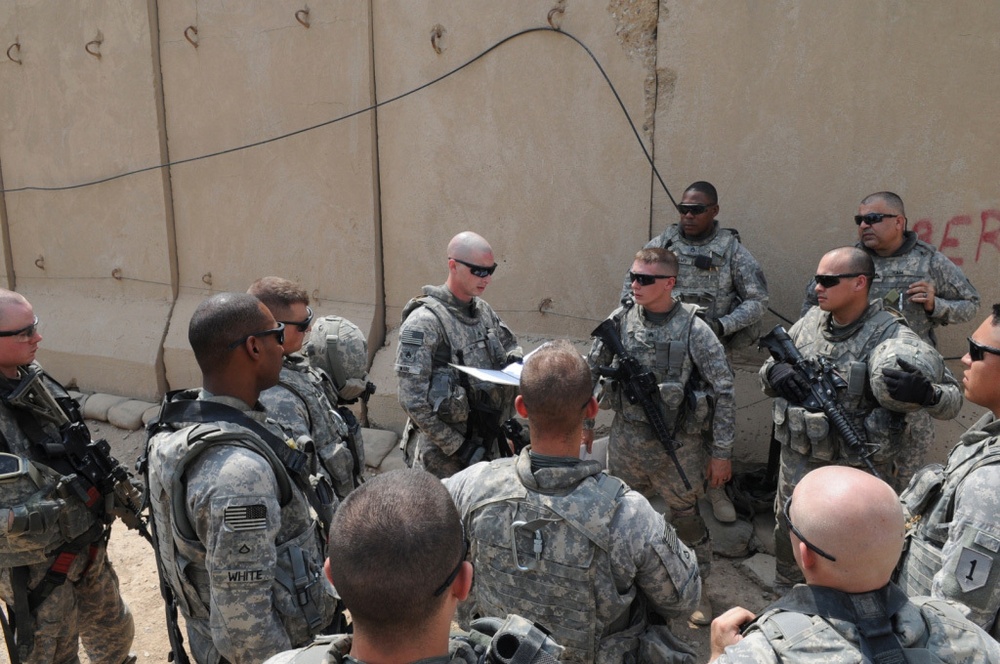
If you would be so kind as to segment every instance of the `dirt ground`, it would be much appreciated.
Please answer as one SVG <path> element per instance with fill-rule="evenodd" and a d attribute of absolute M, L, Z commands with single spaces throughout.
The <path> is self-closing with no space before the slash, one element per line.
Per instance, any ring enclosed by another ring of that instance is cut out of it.
<path fill-rule="evenodd" d="M 164 607 L 160 596 L 153 554 L 150 545 L 135 532 L 127 530 L 122 524 L 116 522 L 109 546 L 109 553 L 121 582 L 121 592 L 134 614 L 136 631 L 133 651 L 141 662 L 165 662 L 169 648 L 166 633 Z M 775 598 L 737 564 L 741 561 L 718 557 L 714 559 L 709 585 L 709 595 L 717 613 L 738 604 L 757 612 Z M 94 436 L 106 438 L 111 445 L 114 455 L 131 469 L 144 443 L 144 431 L 128 432 L 105 423 L 90 421 L 89 425 Z M 698 654 L 698 662 L 707 661 L 709 650 L 709 629 L 690 627 L 685 619 L 675 619 L 672 624 L 675 635 L 691 644 Z M 6 652 L 1 652 L 0 662 L 6 662 Z"/>

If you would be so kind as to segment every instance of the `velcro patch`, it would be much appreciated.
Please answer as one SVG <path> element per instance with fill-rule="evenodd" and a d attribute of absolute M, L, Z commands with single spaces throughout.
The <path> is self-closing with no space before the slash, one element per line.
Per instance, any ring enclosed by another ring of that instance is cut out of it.
<path fill-rule="evenodd" d="M 410 329 L 401 330 L 400 335 L 400 343 L 405 344 L 422 345 L 424 338 L 424 332 Z"/>
<path fill-rule="evenodd" d="M 963 592 L 968 592 L 984 587 L 988 581 L 993 561 L 990 557 L 968 548 L 963 548 L 956 571 L 956 580 Z"/>
<path fill-rule="evenodd" d="M 268 577 L 262 568 L 257 570 L 230 570 L 226 572 L 227 580 L 232 583 L 258 583 L 267 579 Z"/>
<path fill-rule="evenodd" d="M 227 507 L 224 512 L 224 520 L 225 524 L 234 530 L 239 531 L 263 529 L 267 528 L 267 509 L 265 505 L 261 504 Z"/>
<path fill-rule="evenodd" d="M 982 531 L 976 533 L 974 540 L 975 544 L 995 553 L 1000 552 L 1000 540 Z"/>

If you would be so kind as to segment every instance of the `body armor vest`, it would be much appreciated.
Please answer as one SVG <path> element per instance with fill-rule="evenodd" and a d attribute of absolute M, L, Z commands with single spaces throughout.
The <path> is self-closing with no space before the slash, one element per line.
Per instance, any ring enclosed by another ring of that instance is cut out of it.
<path fill-rule="evenodd" d="M 915 476 L 901 498 L 907 512 L 907 550 L 898 574 L 898 583 L 909 596 L 931 595 L 934 576 L 943 566 L 942 549 L 948 539 L 954 512 L 957 491 L 966 478 L 976 470 L 985 466 L 1000 463 L 1000 445 L 995 435 L 984 437 L 976 443 L 959 445 L 950 453 L 946 467 L 935 464 L 926 467 Z M 984 594 L 991 595 L 1000 593 L 996 583 Z"/>
<path fill-rule="evenodd" d="M 919 239 L 912 250 L 901 256 L 882 257 L 873 255 L 877 276 L 871 286 L 870 299 L 881 299 L 886 307 L 899 312 L 904 316 L 909 327 L 923 339 L 936 346 L 933 333 L 934 323 L 928 316 L 922 304 L 909 301 L 906 291 L 913 282 L 929 279 L 931 262 L 935 249 Z"/>
<path fill-rule="evenodd" d="M 496 486 L 508 487 L 508 491 L 480 499 L 467 517 L 472 556 L 477 561 L 476 610 L 481 615 L 504 615 L 511 613 L 525 615 L 552 630 L 554 640 L 565 648 L 564 661 L 601 662 L 599 647 L 602 636 L 613 626 L 598 624 L 596 615 L 595 580 L 599 575 L 611 575 L 609 554 L 611 545 L 608 527 L 625 487 L 620 480 L 603 474 L 586 478 L 569 495 L 548 495 L 528 490 L 519 475 L 531 472 L 528 456 L 493 462 L 490 473 L 497 473 Z M 623 598 L 622 613 L 627 620 L 629 607 L 635 595 L 634 589 Z"/>
<path fill-rule="evenodd" d="M 866 432 L 869 444 L 879 447 L 871 459 L 876 463 L 885 463 L 891 460 L 901 442 L 908 418 L 921 416 L 922 410 L 906 414 L 889 411 L 881 407 L 873 395 L 869 382 L 868 356 L 882 341 L 894 337 L 900 323 L 891 313 L 881 310 L 863 315 L 869 317 L 850 337 L 837 341 L 830 340 L 825 334 L 830 315 L 814 306 L 800 321 L 793 342 L 806 359 L 826 358 L 848 385 L 838 389 L 837 400 L 858 431 Z M 778 396 L 774 401 L 775 436 L 782 443 L 800 453 L 822 461 L 835 461 L 853 455 L 834 427 L 830 425 L 823 412 L 810 412 Z"/>
<path fill-rule="evenodd" d="M 675 224 L 666 229 L 661 238 L 661 247 L 668 249 L 676 255 L 679 265 L 677 282 L 673 294 L 675 299 L 705 308 L 707 320 L 716 320 L 730 313 L 738 304 L 738 297 L 733 280 L 731 265 L 733 256 L 740 241 L 737 233 L 731 229 L 719 228 L 712 239 L 702 244 L 693 244 L 682 237 L 679 225 Z"/>
<path fill-rule="evenodd" d="M 267 460 L 278 483 L 282 526 L 277 536 L 275 578 L 272 586 L 275 608 L 292 643 L 307 642 L 317 629 L 331 623 L 336 606 L 336 599 L 322 572 L 324 558 L 319 525 L 311 514 L 308 500 L 297 487 L 282 463 L 266 443 L 250 430 L 228 421 L 209 424 L 196 424 L 177 429 L 164 424 L 151 438 L 146 448 L 150 459 L 147 483 L 161 574 L 171 589 L 186 620 L 209 621 L 211 599 L 205 547 L 199 540 L 187 512 L 187 469 L 196 458 L 211 447 L 225 445 L 247 448 Z M 308 525 L 296 531 L 286 527 L 287 523 L 304 523 Z M 196 392 L 186 392 L 181 397 L 190 397 Z"/>

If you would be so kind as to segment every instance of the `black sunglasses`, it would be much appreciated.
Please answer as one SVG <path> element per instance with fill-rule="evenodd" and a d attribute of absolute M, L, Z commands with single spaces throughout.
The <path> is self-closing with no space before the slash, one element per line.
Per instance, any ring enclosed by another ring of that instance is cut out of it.
<path fill-rule="evenodd" d="M 829 275 L 824 275 L 818 274 L 814 276 L 814 281 L 819 285 L 825 288 L 831 288 L 837 286 L 843 278 L 851 278 L 859 276 L 866 276 L 872 279 L 873 275 L 861 272 L 849 273 Z"/>
<path fill-rule="evenodd" d="M 305 333 L 309 328 L 313 320 L 314 316 L 312 309 L 307 306 L 307 317 L 301 321 L 278 321 L 287 326 L 297 327 L 300 332 Z"/>
<path fill-rule="evenodd" d="M 463 550 L 461 558 L 453 570 L 446 579 L 445 582 L 434 591 L 433 596 L 438 597 L 444 593 L 453 583 L 457 577 L 468 554 L 470 545 L 468 540 L 465 536 L 464 531 L 464 524 L 463 526 Z"/>
<path fill-rule="evenodd" d="M 654 275 L 650 274 L 636 273 L 629 271 L 628 275 L 629 283 L 636 282 L 643 286 L 648 286 L 653 284 L 656 280 L 676 277 L 676 275 Z"/>
<path fill-rule="evenodd" d="M 479 278 L 484 278 L 492 275 L 498 266 L 496 263 L 489 267 L 481 266 L 453 258 L 451 259 L 469 268 L 471 274 Z"/>
<path fill-rule="evenodd" d="M 16 337 L 20 336 L 29 339 L 35 335 L 40 320 L 35 316 L 32 324 L 16 330 L 6 331 L 0 331 L 0 337 Z"/>
<path fill-rule="evenodd" d="M 802 534 L 792 523 L 790 517 L 790 506 L 793 498 L 790 495 L 788 499 L 785 503 L 783 511 L 783 515 L 790 531 L 809 549 L 818 555 L 831 561 L 836 563 L 836 558 L 809 542 Z"/>
<path fill-rule="evenodd" d="M 275 328 L 253 333 L 245 336 L 235 341 L 228 345 L 227 350 L 233 350 L 246 342 L 249 338 L 253 337 L 257 338 L 265 336 L 274 335 L 278 344 L 283 346 L 284 342 L 285 323 L 278 322 Z"/>
<path fill-rule="evenodd" d="M 983 361 L 986 353 L 988 353 L 1000 356 L 1000 348 L 990 346 L 978 343 L 970 337 L 968 338 L 969 348 L 969 353 L 970 357 L 973 362 Z"/>
<path fill-rule="evenodd" d="M 897 214 L 877 213 L 869 213 L 864 215 L 856 215 L 854 218 L 855 222 L 859 227 L 862 223 L 866 223 L 871 226 L 881 222 L 886 218 L 892 218 L 901 216 Z"/>
<path fill-rule="evenodd" d="M 688 213 L 696 216 L 702 214 L 711 207 L 711 205 L 697 204 L 683 204 L 683 203 L 676 206 L 678 211 L 682 216 Z"/>

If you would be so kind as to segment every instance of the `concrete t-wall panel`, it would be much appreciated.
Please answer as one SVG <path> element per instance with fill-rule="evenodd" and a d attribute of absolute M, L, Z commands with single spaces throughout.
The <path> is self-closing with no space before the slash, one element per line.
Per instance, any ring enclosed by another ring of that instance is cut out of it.
<path fill-rule="evenodd" d="M 5 195 L 16 288 L 31 300 L 45 324 L 42 358 L 56 376 L 107 392 L 153 398 L 164 385 L 157 357 L 172 298 L 163 178 L 152 172 L 73 190 L 9 192 Z M 3 128 L 0 155 L 6 188 L 78 184 L 161 162 L 156 106 L 156 86 L 146 3 L 126 3 L 109 0 L 84 3 L 8 2 L 3 37 L 5 45 L 19 39 L 21 64 L 0 69 L 0 124 Z"/>
<path fill-rule="evenodd" d="M 1000 197 L 996 185 L 996 146 L 1000 144 L 1000 123 L 992 112 L 1000 96 L 996 65 L 1000 58 L 1000 6 L 995 3 L 809 2 L 740 3 L 708 0 L 662 4 L 658 34 L 658 77 L 661 83 L 655 126 L 657 164 L 676 196 L 692 180 L 707 179 L 720 188 L 720 221 L 738 228 L 746 245 L 760 261 L 769 279 L 772 307 L 789 318 L 797 319 L 805 286 L 824 251 L 857 241 L 852 217 L 862 196 L 888 188 L 904 198 L 911 227 L 961 265 L 987 303 L 1000 300 L 1000 286 L 995 279 L 1000 249 Z M 985 307 L 973 322 L 946 328 L 939 334 L 944 355 L 961 355 L 965 336 L 989 313 Z M 654 188 L 654 233 L 677 220 L 664 195 Z M 766 421 L 768 408 L 746 409 Z M 779 321 L 768 314 L 765 329 Z"/>
<path fill-rule="evenodd" d="M 648 234 L 650 170 L 613 95 L 587 54 L 564 34 L 544 32 L 517 37 L 451 77 L 379 110 L 379 151 L 386 260 L 386 320 L 396 326 L 401 308 L 425 284 L 441 284 L 447 274 L 445 248 L 450 236 L 465 229 L 477 231 L 490 241 L 500 266 L 485 297 L 516 332 L 584 337 L 613 308 L 628 259 Z M 377 95 L 382 102 L 445 74 L 516 31 L 544 26 L 550 7 L 533 2 L 373 2 Z M 617 32 L 628 34 L 605 3 L 569 3 L 555 21 L 594 50 L 640 127 L 647 114 L 646 85 L 652 62 Z M 644 3 L 649 12 L 649 42 L 655 19 L 655 3 Z M 436 26 L 441 28 L 437 54 L 430 38 Z"/>
<path fill-rule="evenodd" d="M 196 303 L 213 291 L 244 291 L 254 279 L 271 273 L 300 281 L 313 295 L 317 312 L 361 308 L 353 319 L 370 335 L 376 300 L 373 141 L 374 114 L 366 112 L 353 118 L 247 150 L 171 167 L 181 295 L 165 346 L 168 380 L 173 388 L 188 385 L 193 361 L 186 340 L 187 323 Z M 324 2 L 310 3 L 307 29 L 295 19 L 295 12 L 304 6 L 264 1 L 241 2 L 202 1 L 160 3 L 161 48 L 169 146 L 174 161 L 253 143 L 331 120 L 371 105 L 369 17 L 367 3 Z M 197 28 L 197 49 L 183 35 L 189 25 Z"/>

